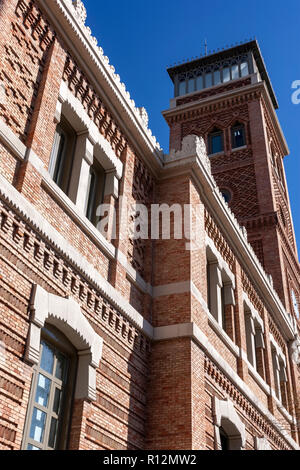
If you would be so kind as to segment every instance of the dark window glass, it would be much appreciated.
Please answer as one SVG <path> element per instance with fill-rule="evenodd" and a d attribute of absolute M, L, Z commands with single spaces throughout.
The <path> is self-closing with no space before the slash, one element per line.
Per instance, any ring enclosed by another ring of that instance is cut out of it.
<path fill-rule="evenodd" d="M 234 126 L 232 129 L 232 148 L 236 148 L 241 147 L 245 145 L 245 130 L 243 125 L 237 125 L 239 126 Z"/>
<path fill-rule="evenodd" d="M 228 449 L 229 451 L 229 439 L 227 435 L 223 429 L 224 428 L 220 428 L 220 432 L 221 450 L 227 451 Z"/>
<path fill-rule="evenodd" d="M 226 189 L 221 189 L 221 193 L 224 199 L 227 204 L 231 201 L 232 196 L 230 192 Z"/>
<path fill-rule="evenodd" d="M 76 139 L 76 133 L 67 121 L 63 117 L 56 129 L 51 154 L 49 168 L 49 172 L 55 183 L 67 194 L 68 189 L 74 151 Z"/>
<path fill-rule="evenodd" d="M 51 328 L 43 329 L 43 338 L 41 342 L 41 351 L 39 363 L 34 374 L 32 388 L 24 437 L 23 448 L 30 450 L 48 450 L 62 448 L 66 447 L 70 413 L 71 400 L 74 376 L 76 368 L 76 353 L 73 347 L 64 336 L 56 332 L 52 326 Z M 51 343 L 52 332 L 59 339 L 59 343 Z M 59 349 L 62 348 L 63 352 Z"/>
<path fill-rule="evenodd" d="M 103 198 L 104 187 L 105 181 L 105 174 L 104 170 L 96 160 L 92 167 L 91 165 L 90 172 L 88 190 L 86 202 L 86 217 L 96 226 L 99 221 L 99 215 L 97 215 L 97 211 L 98 207 L 101 203 Z"/>
<path fill-rule="evenodd" d="M 214 132 L 209 135 L 209 154 L 213 154 L 218 153 L 223 151 L 223 135 L 221 131 L 217 131 L 219 132 Z"/>

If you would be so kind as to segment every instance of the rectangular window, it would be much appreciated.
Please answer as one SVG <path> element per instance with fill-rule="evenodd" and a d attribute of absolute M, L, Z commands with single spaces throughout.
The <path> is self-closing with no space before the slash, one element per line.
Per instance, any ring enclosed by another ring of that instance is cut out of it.
<path fill-rule="evenodd" d="M 244 146 L 246 144 L 245 139 L 245 130 L 243 125 L 239 125 L 232 128 L 232 149 Z"/>
<path fill-rule="evenodd" d="M 28 409 L 27 421 L 25 425 L 24 440 L 22 446 L 23 450 L 52 450 L 65 447 L 65 443 L 68 432 L 68 422 L 70 414 L 70 399 L 67 397 L 72 394 L 74 373 L 76 368 L 76 363 L 71 361 L 71 357 L 76 357 L 73 348 L 70 357 L 67 353 L 71 350 L 67 344 L 61 346 L 66 349 L 63 353 L 57 349 L 56 345 L 50 343 L 46 340 L 42 339 L 39 363 L 34 373 L 31 394 Z M 55 343 L 58 337 L 54 331 L 45 328 L 42 332 L 47 336 L 50 334 Z M 58 368 L 64 372 L 58 376 L 57 372 Z"/>
<path fill-rule="evenodd" d="M 187 94 L 186 93 L 186 81 L 184 80 L 185 81 L 180 81 L 179 84 L 179 96 Z"/>
<path fill-rule="evenodd" d="M 211 154 L 215 154 L 223 151 L 223 137 L 222 132 L 215 132 L 217 133 L 210 134 L 209 137 L 209 153 Z"/>
<path fill-rule="evenodd" d="M 97 211 L 99 204 L 101 204 L 103 197 L 105 177 L 105 173 L 104 170 L 98 162 L 99 161 L 95 161 L 91 167 L 89 176 L 87 196 L 86 201 L 86 217 L 96 226 L 99 220 L 99 216 L 97 216 Z"/>
<path fill-rule="evenodd" d="M 69 123 L 63 118 L 57 126 L 51 153 L 49 167 L 49 172 L 54 182 L 67 194 L 68 190 L 70 176 L 73 159 L 73 155 L 76 141 L 76 133 Z"/>
<path fill-rule="evenodd" d="M 233 65 L 231 68 L 232 80 L 240 78 L 239 77 L 239 69 L 238 65 Z"/>
<path fill-rule="evenodd" d="M 226 332 L 226 313 L 225 296 L 225 288 L 224 283 L 221 289 L 221 298 L 222 322 L 222 327 Z"/>
<path fill-rule="evenodd" d="M 225 67 L 222 71 L 223 82 L 227 82 L 230 81 L 230 71 L 229 67 Z"/>
<path fill-rule="evenodd" d="M 207 88 L 212 86 L 212 73 L 206 73 L 205 78 L 205 87 Z"/>
<path fill-rule="evenodd" d="M 221 78 L 220 71 L 218 70 L 216 71 L 214 71 L 214 85 L 217 85 L 221 83 Z"/>
<path fill-rule="evenodd" d="M 203 88 L 203 76 L 201 75 L 197 77 L 196 82 L 196 89 L 198 90 L 202 90 Z"/>
<path fill-rule="evenodd" d="M 244 62 L 240 64 L 241 72 L 241 77 L 244 77 L 248 75 L 249 73 L 249 71 L 248 62 Z"/>
<path fill-rule="evenodd" d="M 192 78 L 188 80 L 188 93 L 191 93 L 195 91 L 195 80 L 196 79 Z"/>

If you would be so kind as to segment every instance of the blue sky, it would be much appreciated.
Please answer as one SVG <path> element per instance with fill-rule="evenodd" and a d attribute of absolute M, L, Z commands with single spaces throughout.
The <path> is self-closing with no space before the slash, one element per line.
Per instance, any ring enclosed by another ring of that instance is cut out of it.
<path fill-rule="evenodd" d="M 278 116 L 291 153 L 284 160 L 298 246 L 300 252 L 300 213 L 299 209 L 300 197 L 300 105 L 292 104 L 291 98 L 292 92 L 291 85 L 294 80 L 300 80 L 300 29 L 299 25 L 300 11 L 299 0 L 274 1 L 266 0 L 237 1 L 233 0 L 222 1 L 178 0 L 117 0 L 111 2 L 84 0 L 88 15 L 86 24 L 90 26 L 100 45 L 121 77 L 137 106 L 145 106 L 149 115 L 149 126 L 166 153 L 168 153 L 169 137 L 168 127 L 161 115 L 161 111 L 169 107 L 169 101 L 173 93 L 173 87 L 166 71 L 167 66 L 199 55 L 204 52 L 204 40 L 207 39 L 209 51 L 255 37 L 258 41 L 279 103 Z"/>

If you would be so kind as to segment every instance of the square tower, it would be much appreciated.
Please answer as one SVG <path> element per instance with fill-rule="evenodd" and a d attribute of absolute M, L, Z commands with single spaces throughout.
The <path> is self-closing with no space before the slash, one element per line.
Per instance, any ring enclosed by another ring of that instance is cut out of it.
<path fill-rule="evenodd" d="M 257 40 L 251 41 L 169 68 L 168 73 L 174 85 L 174 97 L 170 103 L 170 109 L 162 112 L 170 128 L 170 149 L 180 149 L 183 138 L 190 134 L 201 136 L 205 139 L 214 177 L 225 199 L 241 224 L 247 228 L 249 240 L 266 272 L 272 275 L 275 288 L 280 296 L 287 310 L 299 318 L 295 300 L 299 301 L 299 266 L 294 232 L 283 162 L 283 158 L 289 153 L 287 145 L 276 114 L 278 104 Z"/>

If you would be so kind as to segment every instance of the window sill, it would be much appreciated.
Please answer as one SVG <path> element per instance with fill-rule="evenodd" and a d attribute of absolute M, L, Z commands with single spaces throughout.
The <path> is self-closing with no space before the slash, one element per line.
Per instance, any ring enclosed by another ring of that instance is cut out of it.
<path fill-rule="evenodd" d="M 231 339 L 215 319 L 209 311 L 208 314 L 208 322 L 210 326 L 220 338 L 223 342 L 233 354 L 237 357 L 239 357 L 239 349 L 238 347 Z"/>
<path fill-rule="evenodd" d="M 268 396 L 269 396 L 271 392 L 271 388 L 270 387 L 260 375 L 257 371 L 250 363 L 248 360 L 244 360 L 246 361 L 249 373 L 251 376 L 257 383 Z"/>
<path fill-rule="evenodd" d="M 208 157 L 211 158 L 218 156 L 226 155 L 225 154 L 225 152 L 223 151 L 215 153 L 211 154 L 208 154 Z"/>
<path fill-rule="evenodd" d="M 294 419 L 286 409 L 283 405 L 282 403 L 277 397 L 274 390 L 272 389 L 271 388 L 272 394 L 278 410 L 287 421 L 291 424 L 295 424 L 294 421 L 295 421 Z"/>
<path fill-rule="evenodd" d="M 82 214 L 81 214 L 76 206 L 71 200 L 54 182 L 51 178 L 48 172 L 43 171 L 43 183 L 44 185 L 56 201 L 57 201 L 61 204 L 63 208 L 79 225 L 82 230 L 89 235 L 98 246 L 109 258 L 115 258 L 116 251 L 114 246 L 103 237 L 103 236 L 89 220 Z"/>
<path fill-rule="evenodd" d="M 71 200 L 54 182 L 47 171 L 42 170 L 43 183 L 46 188 L 54 199 L 61 205 L 68 215 L 76 221 L 83 232 L 85 232 L 108 258 L 113 259 L 117 258 L 120 263 L 124 266 L 131 282 L 144 293 L 148 293 L 151 292 L 151 286 L 145 282 L 138 272 L 131 267 L 127 261 L 125 255 L 121 254 L 120 251 L 117 252 L 115 247 L 109 242 L 108 242 L 95 226 L 87 219 L 83 213 L 80 213 L 77 207 Z"/>
<path fill-rule="evenodd" d="M 242 145 L 244 146 L 236 147 L 231 149 L 231 153 L 232 153 L 246 149 L 247 149 L 247 145 Z"/>

